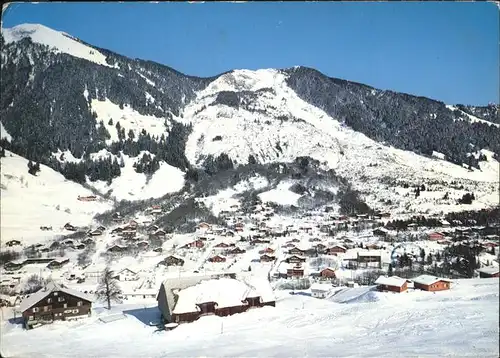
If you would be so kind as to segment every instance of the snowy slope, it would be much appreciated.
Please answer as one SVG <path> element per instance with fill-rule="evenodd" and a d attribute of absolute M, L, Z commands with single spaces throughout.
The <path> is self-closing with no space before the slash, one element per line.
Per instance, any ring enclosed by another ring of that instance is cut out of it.
<path fill-rule="evenodd" d="M 298 295 L 293 296 L 281 293 L 275 308 L 267 307 L 228 317 L 207 316 L 193 323 L 181 325 L 173 331 L 154 333 L 155 328 L 146 326 L 149 322 L 157 320 L 159 313 L 153 300 L 148 309 L 143 305 L 127 305 L 116 307 L 110 313 L 95 309 L 103 315 L 118 313 L 122 311 L 127 315 L 126 319 L 105 324 L 98 321 L 98 314 L 88 320 L 72 323 L 62 322 L 39 328 L 27 334 L 18 326 L 4 322 L 2 352 L 5 356 L 76 357 L 122 357 L 137 356 L 160 357 L 170 356 L 179 357 L 213 356 L 234 357 L 333 357 L 371 357 L 394 356 L 400 357 L 449 356 L 499 357 L 499 334 L 498 279 L 474 279 L 470 280 L 458 280 L 450 291 L 431 293 L 418 291 L 399 294 L 374 292 L 378 299 L 367 302 L 336 303 Z"/>
<path fill-rule="evenodd" d="M 469 119 L 471 123 L 482 123 L 495 126 L 496 127 L 500 127 L 500 124 L 495 123 L 481 119 L 477 117 L 463 111 L 454 106 L 450 105 L 445 106 L 450 110 L 455 111 L 453 110 L 458 110 L 464 115 L 469 118 Z"/>
<path fill-rule="evenodd" d="M 1 236 L 3 242 L 13 239 L 18 239 L 24 244 L 39 242 L 46 234 L 49 238 L 55 234 L 65 232 L 62 228 L 68 222 L 76 226 L 88 225 L 96 213 L 111 209 L 110 203 L 105 201 L 87 202 L 77 201 L 78 196 L 93 195 L 89 190 L 74 182 L 68 181 L 60 174 L 46 166 L 40 165 L 41 170 L 36 177 L 29 174 L 26 159 L 6 150 L 6 157 L 1 158 Z M 41 231 L 39 226 L 52 226 L 53 231 Z"/>
<path fill-rule="evenodd" d="M 2 28 L 1 30 L 6 44 L 13 42 L 16 42 L 29 37 L 34 43 L 38 43 L 47 46 L 55 52 L 64 53 L 93 62 L 106 67 L 113 67 L 106 63 L 106 57 L 98 51 L 80 42 L 75 38 L 65 33 L 54 30 L 39 24 L 23 24 L 8 28 Z"/>
<path fill-rule="evenodd" d="M 110 185 L 104 181 L 99 181 L 93 182 L 87 180 L 88 184 L 103 194 L 110 194 L 111 197 L 117 200 L 139 200 L 162 197 L 166 194 L 181 190 L 184 184 L 184 173 L 179 169 L 164 162 L 160 162 L 160 167 L 149 179 L 145 173 L 137 173 L 132 165 L 145 153 L 151 154 L 143 150 L 137 157 L 130 157 L 122 153 L 120 158 L 123 158 L 124 166 L 121 170 L 121 175 L 113 179 Z M 92 154 L 92 159 L 96 159 L 114 155 L 103 149 L 101 152 Z"/>
<path fill-rule="evenodd" d="M 0 121 L 0 139 L 4 139 L 10 142 L 12 139 L 11 135 L 7 132 L 2 123 Z"/>
<path fill-rule="evenodd" d="M 256 71 L 242 70 L 233 71 L 217 78 L 186 107 L 183 114 L 184 121 L 193 124 L 193 130 L 186 143 L 186 156 L 193 165 L 202 165 L 205 155 L 217 156 L 224 152 L 238 164 L 248 163 L 249 155 L 253 155 L 261 164 L 276 161 L 291 161 L 300 156 L 311 156 L 353 182 L 355 188 L 366 194 L 371 205 L 380 206 L 382 201 L 390 201 L 398 204 L 400 211 L 447 210 L 464 192 L 454 192 L 449 185 L 452 181 L 458 182 L 466 190 L 478 192 L 480 198 L 475 205 L 482 207 L 495 204 L 499 173 L 499 163 L 490 156 L 487 162 L 480 163 L 481 170 L 470 170 L 437 158 L 430 158 L 383 145 L 344 125 L 321 110 L 300 99 L 286 84 L 286 76 L 282 71 L 269 69 Z M 441 199 L 447 190 L 452 192 L 450 202 L 437 203 L 437 197 L 429 206 L 427 201 L 416 202 L 410 193 L 394 191 L 394 184 L 389 181 L 404 180 L 410 183 L 436 182 L 434 190 Z M 253 97 L 243 97 L 238 106 L 228 106 L 216 102 L 217 96 L 223 91 L 248 91 L 256 91 Z"/>

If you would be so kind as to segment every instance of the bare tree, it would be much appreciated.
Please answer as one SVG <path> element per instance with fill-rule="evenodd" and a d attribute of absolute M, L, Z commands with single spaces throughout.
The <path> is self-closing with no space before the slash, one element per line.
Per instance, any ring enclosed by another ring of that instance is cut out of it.
<path fill-rule="evenodd" d="M 99 300 L 106 300 L 108 309 L 108 311 L 111 307 L 111 301 L 121 302 L 120 297 L 122 291 L 118 284 L 118 281 L 113 271 L 108 267 L 106 267 L 102 274 L 96 293 Z"/>

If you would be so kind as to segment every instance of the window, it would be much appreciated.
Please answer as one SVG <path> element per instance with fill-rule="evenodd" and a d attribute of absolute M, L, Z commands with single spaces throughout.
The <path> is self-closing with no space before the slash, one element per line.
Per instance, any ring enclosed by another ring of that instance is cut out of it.
<path fill-rule="evenodd" d="M 38 307 L 34 307 L 33 309 L 33 313 L 35 313 L 39 312 L 39 308 Z"/>
<path fill-rule="evenodd" d="M 49 306 L 44 306 L 43 309 L 44 312 L 47 312 L 49 310 Z"/>
<path fill-rule="evenodd" d="M 65 300 L 65 298 L 63 297 L 58 297 L 58 302 L 64 302 Z"/>
<path fill-rule="evenodd" d="M 72 309 L 72 313 L 76 314 L 79 313 L 79 310 L 77 309 L 73 310 Z"/>
<path fill-rule="evenodd" d="M 52 303 L 52 299 L 50 298 L 48 298 L 47 301 L 48 304 Z"/>
<path fill-rule="evenodd" d="M 67 303 L 64 303 L 63 308 L 67 308 Z"/>
<path fill-rule="evenodd" d="M 28 319 L 28 320 L 32 320 L 35 318 L 33 316 L 29 316 Z"/>
<path fill-rule="evenodd" d="M 58 292 L 54 292 L 53 294 L 54 296 L 58 296 Z"/>
<path fill-rule="evenodd" d="M 82 301 L 78 301 L 77 304 L 77 306 L 82 306 L 83 302 Z"/>

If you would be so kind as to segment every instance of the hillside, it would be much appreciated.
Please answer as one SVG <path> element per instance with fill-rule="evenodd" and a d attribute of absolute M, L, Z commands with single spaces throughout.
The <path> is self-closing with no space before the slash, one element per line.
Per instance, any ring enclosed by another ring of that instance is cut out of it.
<path fill-rule="evenodd" d="M 10 357 L 27 356 L 36 354 L 41 357 L 136 356 L 162 357 L 167 356 L 203 356 L 210 352 L 216 352 L 217 356 L 229 357 L 242 356 L 306 356 L 323 357 L 340 356 L 344 357 L 403 356 L 466 356 L 497 357 L 499 353 L 498 319 L 499 315 L 498 299 L 499 279 L 457 280 L 450 291 L 433 293 L 418 291 L 399 294 L 374 292 L 370 301 L 355 301 L 343 304 L 280 292 L 276 307 L 267 307 L 228 317 L 207 316 L 193 323 L 181 325 L 173 331 L 154 333 L 155 327 L 148 327 L 149 322 L 156 320 L 159 312 L 152 301 L 146 309 L 144 304 L 116 306 L 111 313 L 96 308 L 97 316 L 80 322 L 70 323 L 72 329 L 67 328 L 68 323 L 54 323 L 50 329 L 37 329 L 35 334 L 26 335 L 20 327 L 4 322 L 2 354 Z M 126 319 L 104 324 L 98 317 L 118 312 L 126 313 Z"/>
<path fill-rule="evenodd" d="M 69 233 L 62 228 L 68 222 L 76 226 L 88 226 L 96 214 L 112 208 L 112 203 L 103 199 L 93 202 L 85 202 L 77 200 L 78 196 L 94 195 L 91 191 L 74 182 L 66 180 L 61 174 L 44 165 L 40 165 L 40 171 L 34 176 L 28 173 L 28 160 L 6 150 L 6 157 L 0 159 L 1 171 L 1 236 L 3 243 L 12 239 L 20 240 L 23 245 L 31 245 L 50 237 Z M 52 227 L 51 231 L 41 231 L 40 226 Z"/>
<path fill-rule="evenodd" d="M 186 75 L 166 66 L 149 61 L 128 58 L 40 25 L 26 24 L 2 30 L 2 68 L 0 113 L 3 147 L 17 154 L 50 167 L 68 179 L 92 187 L 112 199 L 133 201 L 163 197 L 183 189 L 198 188 L 197 177 L 231 170 L 240 171 L 242 166 L 292 163 L 299 158 L 319 159 L 323 171 L 332 170 L 362 196 L 371 208 L 401 212 L 433 213 L 488 207 L 496 204 L 499 172 L 500 132 L 495 106 L 483 107 L 448 105 L 431 99 L 377 89 L 361 84 L 328 77 L 318 71 L 303 67 L 285 69 L 235 70 L 209 78 L 199 78 Z M 476 200 L 470 205 L 457 205 L 458 200 L 467 193 L 474 193 Z M 425 185 L 428 190 L 417 199 L 414 194 L 415 187 Z M 275 195 L 279 182 L 274 182 L 265 189 Z M 192 195 L 201 196 L 209 194 L 205 190 Z"/>

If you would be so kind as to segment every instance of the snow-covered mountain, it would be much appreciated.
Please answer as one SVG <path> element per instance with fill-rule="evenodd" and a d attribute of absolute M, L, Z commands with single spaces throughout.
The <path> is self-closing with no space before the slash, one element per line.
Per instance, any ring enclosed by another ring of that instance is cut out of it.
<path fill-rule="evenodd" d="M 302 157 L 320 161 L 320 166 L 313 170 L 333 171 L 361 194 L 370 207 L 412 212 L 461 210 L 456 201 L 467 192 L 474 192 L 476 200 L 466 208 L 496 205 L 499 173 L 500 132 L 497 106 L 479 107 L 446 104 L 430 99 L 382 90 L 356 83 L 328 77 L 312 69 L 301 67 L 287 69 L 235 70 L 210 78 L 198 78 L 182 74 L 166 66 L 148 61 L 127 58 L 107 50 L 95 47 L 69 35 L 38 25 L 25 24 L 2 30 L 1 130 L 3 147 L 31 160 L 40 162 L 60 172 L 68 179 L 87 184 L 117 200 L 132 200 L 161 197 L 199 182 L 201 176 L 231 170 L 237 172 L 244 165 L 260 166 L 259 171 L 274 163 L 294 163 Z M 284 185 L 292 186 L 297 178 L 284 178 L 258 190 L 283 192 Z M 423 184 L 428 189 L 416 198 L 414 188 Z M 334 195 L 339 187 L 336 183 L 329 190 Z"/>

